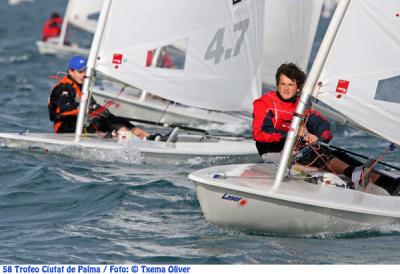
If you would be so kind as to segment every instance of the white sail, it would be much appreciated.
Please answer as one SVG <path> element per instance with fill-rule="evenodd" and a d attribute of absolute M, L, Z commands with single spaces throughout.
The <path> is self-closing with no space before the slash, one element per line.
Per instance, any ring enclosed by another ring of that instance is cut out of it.
<path fill-rule="evenodd" d="M 262 82 L 275 87 L 275 76 L 276 70 L 282 63 L 289 62 L 297 63 L 303 70 L 306 71 L 310 55 L 322 8 L 323 0 L 266 0 L 264 38 Z"/>
<path fill-rule="evenodd" d="M 399 124 L 400 110 L 400 35 L 399 31 L 400 17 L 400 2 L 396 0 L 352 0 L 337 34 L 336 38 L 330 51 L 319 79 L 322 85 L 316 97 L 345 116 L 355 125 L 360 126 L 396 144 L 400 144 L 400 128 Z"/>
<path fill-rule="evenodd" d="M 103 0 L 70 0 L 68 6 L 69 4 L 68 10 L 69 9 L 64 19 L 66 22 L 86 31 L 94 33 L 96 29 L 98 15 L 102 7 Z"/>
<path fill-rule="evenodd" d="M 231 110 L 250 110 L 253 98 L 261 88 L 260 82 L 262 47 L 264 1 L 256 0 L 171 0 L 167 1 L 161 0 L 118 0 L 112 2 L 95 66 L 95 69 L 114 79 L 140 88 L 165 98 L 188 105 L 224 111 Z M 153 53 L 169 47 L 180 50 L 181 63 L 167 67 L 150 65 L 149 59 Z"/>

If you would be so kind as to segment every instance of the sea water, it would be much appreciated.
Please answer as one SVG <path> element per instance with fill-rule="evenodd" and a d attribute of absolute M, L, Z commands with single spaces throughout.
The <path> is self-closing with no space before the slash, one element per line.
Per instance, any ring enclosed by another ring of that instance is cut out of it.
<path fill-rule="evenodd" d="M 221 228 L 205 222 L 192 183 L 186 178 L 189 173 L 206 166 L 202 160 L 192 159 L 178 166 L 167 166 L 135 163 L 125 164 L 107 161 L 93 161 L 89 159 L 36 152 L 18 151 L 0 147 L 0 264 L 13 263 L 44 263 L 48 264 L 65 263 L 98 264 L 102 263 L 235 264 L 366 264 L 397 263 L 400 256 L 400 226 L 391 226 L 354 233 L 305 235 L 301 237 L 284 237 L 246 233 L 232 229 Z M 42 24 L 55 10 L 63 14 L 66 4 L 66 0 L 38 0 L 34 2 L 9 7 L 6 1 L 0 1 L 0 132 L 52 132 L 52 125 L 48 118 L 47 101 L 49 89 L 55 82 L 50 76 L 65 70 L 67 59 L 41 55 L 36 50 L 35 41 L 40 38 Z M 335 145 L 374 157 L 384 151 L 388 145 L 363 133 L 334 124 Z M 385 157 L 387 162 L 395 164 L 400 162 L 399 152 L 395 152 Z M 90 44 L 89 38 L 83 37 L 85 43 Z"/>

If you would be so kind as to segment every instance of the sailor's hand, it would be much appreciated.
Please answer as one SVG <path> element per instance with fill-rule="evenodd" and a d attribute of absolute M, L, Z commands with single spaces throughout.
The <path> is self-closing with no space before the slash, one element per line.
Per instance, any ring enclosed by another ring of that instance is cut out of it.
<path fill-rule="evenodd" d="M 318 137 L 315 135 L 309 133 L 303 137 L 303 139 L 307 145 L 316 143 L 318 141 Z"/>
<path fill-rule="evenodd" d="M 302 137 L 304 137 L 308 135 L 309 134 L 306 128 L 307 127 L 302 126 L 301 128 L 300 126 L 299 133 L 298 135 Z"/>

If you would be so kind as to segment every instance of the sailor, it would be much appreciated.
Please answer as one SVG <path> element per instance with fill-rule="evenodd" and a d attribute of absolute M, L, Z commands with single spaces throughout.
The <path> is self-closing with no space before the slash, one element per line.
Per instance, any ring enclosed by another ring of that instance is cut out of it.
<path fill-rule="evenodd" d="M 51 16 L 48 20 L 44 23 L 42 31 L 42 39 L 43 41 L 47 41 L 50 39 L 58 38 L 60 36 L 62 23 L 62 19 L 59 14 L 55 12 Z"/>
<path fill-rule="evenodd" d="M 87 63 L 87 58 L 80 56 L 74 56 L 68 61 L 67 70 L 67 75 L 60 80 L 52 89 L 49 96 L 48 105 L 50 120 L 54 122 L 54 131 L 57 133 L 71 133 L 75 132 L 79 103 L 81 96 L 81 90 L 85 75 Z M 89 122 L 91 123 L 84 127 L 83 132 L 88 133 L 126 134 L 129 130 L 134 135 L 142 139 L 153 140 L 161 134 L 151 135 L 146 131 L 135 126 L 126 118 L 115 116 L 106 108 L 97 104 L 92 97 L 89 100 Z"/>
<path fill-rule="evenodd" d="M 285 63 L 280 66 L 276 73 L 276 84 L 278 88 L 276 91 L 269 91 L 253 102 L 253 122 L 252 126 L 253 134 L 253 138 L 256 142 L 256 146 L 260 155 L 264 160 L 268 159 L 267 154 L 270 152 L 282 152 L 285 142 L 295 110 L 299 101 L 299 95 L 305 82 L 305 73 L 293 63 Z M 373 171 L 371 161 L 364 164 L 341 151 L 329 149 L 325 146 L 318 145 L 318 142 L 327 143 L 332 139 L 331 128 L 329 122 L 318 112 L 309 108 L 305 113 L 305 124 L 300 131 L 301 138 L 299 142 L 298 151 L 294 158 L 300 164 L 321 168 L 337 174 L 343 174 L 350 179 L 350 187 L 359 184 L 366 185 L 371 181 L 375 184 L 382 187 L 391 194 L 396 194 L 398 185 L 393 179 L 377 172 Z M 361 182 L 364 178 L 368 178 L 369 182 Z"/>
<path fill-rule="evenodd" d="M 253 102 L 253 136 L 260 156 L 269 152 L 280 152 L 283 148 L 291 121 L 299 100 L 299 94 L 305 82 L 305 74 L 292 62 L 287 64 L 282 64 L 278 69 L 276 75 L 276 82 L 278 89 L 277 91 L 269 91 Z M 305 141 L 309 143 L 313 143 L 319 140 L 324 142 L 328 142 L 332 139 L 332 135 L 330 131 L 330 123 L 320 114 L 314 110 L 307 110 L 307 120 L 306 127 L 308 134 L 304 134 Z"/>

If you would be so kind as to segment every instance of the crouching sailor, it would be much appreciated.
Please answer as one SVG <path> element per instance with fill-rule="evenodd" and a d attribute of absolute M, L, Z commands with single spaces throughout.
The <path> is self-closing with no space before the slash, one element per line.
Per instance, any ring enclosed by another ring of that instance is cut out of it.
<path fill-rule="evenodd" d="M 49 116 L 50 120 L 54 122 L 54 131 L 57 133 L 71 133 L 75 132 L 78 113 L 79 102 L 81 97 L 83 81 L 85 77 L 87 62 L 87 58 L 80 56 L 74 56 L 68 61 L 67 70 L 67 75 L 60 80 L 52 89 L 49 96 L 48 103 Z M 113 115 L 106 107 L 98 105 L 92 97 L 89 100 L 89 124 L 84 127 L 83 133 L 102 133 L 109 134 L 113 132 L 117 134 L 125 134 L 129 131 L 134 135 L 142 139 L 154 140 L 154 136 L 142 129 L 135 126 L 127 119 Z"/>

